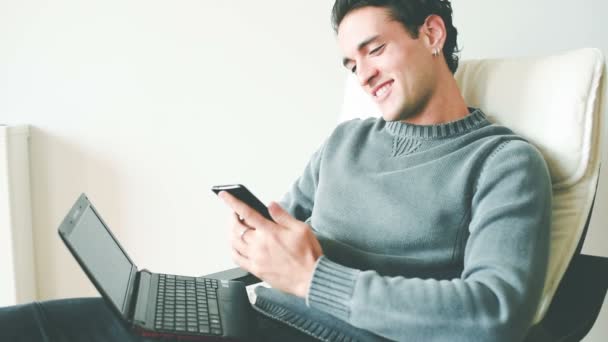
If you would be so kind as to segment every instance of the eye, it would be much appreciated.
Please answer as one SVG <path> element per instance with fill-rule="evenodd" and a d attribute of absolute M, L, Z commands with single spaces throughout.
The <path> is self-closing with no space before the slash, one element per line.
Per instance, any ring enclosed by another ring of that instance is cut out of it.
<path fill-rule="evenodd" d="M 369 52 L 369 55 L 373 55 L 375 56 L 380 54 L 383 50 L 386 45 L 387 44 L 383 44 L 375 48 Z"/>
<path fill-rule="evenodd" d="M 356 65 L 353 65 L 350 69 L 350 71 L 354 74 L 355 74 L 357 69 L 356 70 Z"/>

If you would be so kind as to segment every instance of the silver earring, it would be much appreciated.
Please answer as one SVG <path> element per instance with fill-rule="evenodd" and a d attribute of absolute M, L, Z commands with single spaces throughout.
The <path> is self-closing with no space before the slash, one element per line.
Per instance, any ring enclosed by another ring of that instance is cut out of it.
<path fill-rule="evenodd" d="M 432 53 L 432 56 L 435 57 L 439 56 L 440 52 L 440 49 L 439 48 L 435 48 Z"/>

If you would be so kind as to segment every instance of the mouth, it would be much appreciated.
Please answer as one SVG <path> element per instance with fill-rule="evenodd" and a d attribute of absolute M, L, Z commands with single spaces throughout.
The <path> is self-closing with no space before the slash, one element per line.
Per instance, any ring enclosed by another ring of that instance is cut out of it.
<path fill-rule="evenodd" d="M 385 99 L 389 95 L 392 88 L 393 80 L 390 80 L 379 85 L 372 90 L 372 95 L 375 101 L 379 102 Z"/>

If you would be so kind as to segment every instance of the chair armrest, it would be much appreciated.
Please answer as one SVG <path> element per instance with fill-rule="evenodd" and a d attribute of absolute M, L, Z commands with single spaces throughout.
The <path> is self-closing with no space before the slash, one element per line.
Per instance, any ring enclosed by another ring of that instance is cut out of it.
<path fill-rule="evenodd" d="M 249 285 L 261 282 L 261 280 L 246 271 L 238 267 L 214 273 L 205 275 L 203 277 L 216 279 L 221 280 L 232 280 L 241 281 L 245 283 L 245 285 Z"/>
<path fill-rule="evenodd" d="M 532 328 L 526 341 L 559 341 L 567 342 L 580 341 L 592 328 L 598 316 L 608 289 L 608 258 L 579 254 L 573 258 L 563 278 L 545 317 L 538 325 Z"/>

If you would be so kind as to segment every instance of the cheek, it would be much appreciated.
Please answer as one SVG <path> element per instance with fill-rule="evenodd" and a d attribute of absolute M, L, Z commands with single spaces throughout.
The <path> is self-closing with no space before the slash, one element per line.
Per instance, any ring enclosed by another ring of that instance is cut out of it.
<path fill-rule="evenodd" d="M 377 67 L 385 72 L 389 74 L 393 74 L 401 72 L 404 68 L 406 64 L 404 62 L 401 56 L 394 54 L 389 53 L 385 53 L 376 59 Z"/>
<path fill-rule="evenodd" d="M 382 60 L 382 68 L 386 73 L 385 77 L 394 79 L 401 82 L 408 79 L 410 75 L 410 65 L 400 56 L 388 56 Z"/>
<path fill-rule="evenodd" d="M 415 85 L 417 83 L 412 74 L 412 73 L 407 70 L 402 70 L 395 73 L 395 78 L 394 89 L 398 95 L 399 94 L 407 99 L 411 98 L 416 89 Z"/>
<path fill-rule="evenodd" d="M 424 64 L 416 64 L 416 66 L 410 65 L 402 66 L 402 70 L 397 73 L 397 77 L 399 80 L 400 86 L 405 93 L 411 96 L 415 95 L 415 93 L 419 93 L 422 89 L 426 89 L 431 81 L 432 82 L 434 75 L 428 71 Z"/>

